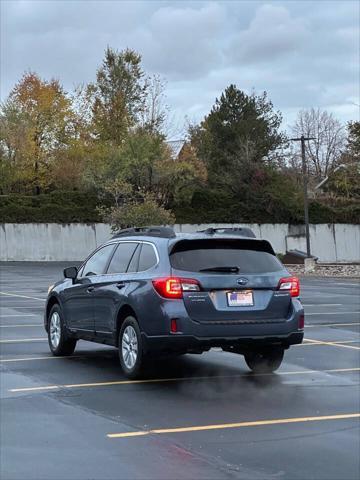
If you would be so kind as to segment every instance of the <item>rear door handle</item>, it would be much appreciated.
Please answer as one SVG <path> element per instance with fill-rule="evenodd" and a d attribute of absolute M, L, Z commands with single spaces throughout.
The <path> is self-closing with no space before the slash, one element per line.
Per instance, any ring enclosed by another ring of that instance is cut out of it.
<path fill-rule="evenodd" d="M 95 287 L 93 286 L 87 288 L 87 292 L 90 293 L 93 291 L 94 291 Z"/>
<path fill-rule="evenodd" d="M 126 283 L 125 285 L 125 282 L 118 282 L 117 284 L 116 282 L 116 287 L 120 289 L 125 287 Z"/>

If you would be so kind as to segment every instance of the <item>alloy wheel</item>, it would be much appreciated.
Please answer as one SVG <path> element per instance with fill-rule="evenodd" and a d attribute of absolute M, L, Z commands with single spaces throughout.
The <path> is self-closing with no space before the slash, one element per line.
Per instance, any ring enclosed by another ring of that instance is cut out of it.
<path fill-rule="evenodd" d="M 137 335 L 135 329 L 129 324 L 125 329 L 123 333 L 122 340 L 122 355 L 124 362 L 126 366 L 129 370 L 133 369 L 136 363 L 138 355 L 138 344 Z"/>
<path fill-rule="evenodd" d="M 61 324 L 60 317 L 59 313 L 55 311 L 52 315 L 50 321 L 50 340 L 53 348 L 57 348 L 60 342 L 61 334 Z"/>

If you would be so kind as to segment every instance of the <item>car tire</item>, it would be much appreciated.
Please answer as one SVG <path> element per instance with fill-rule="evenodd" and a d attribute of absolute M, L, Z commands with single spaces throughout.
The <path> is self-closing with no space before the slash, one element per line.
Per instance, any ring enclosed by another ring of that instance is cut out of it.
<path fill-rule="evenodd" d="M 143 350 L 141 334 L 139 326 L 135 317 L 131 316 L 125 317 L 125 319 L 120 329 L 118 343 L 120 363 L 125 376 L 130 379 L 134 379 L 139 378 L 142 372 L 145 357 Z"/>
<path fill-rule="evenodd" d="M 48 318 L 48 338 L 49 346 L 51 351 L 54 356 L 66 356 L 71 355 L 74 351 L 76 346 L 77 340 L 68 336 L 64 322 L 63 314 L 59 305 L 55 304 L 51 309 Z"/>
<path fill-rule="evenodd" d="M 249 368 L 255 373 L 271 373 L 277 370 L 280 366 L 282 362 L 284 355 L 284 348 L 272 348 L 270 349 L 266 349 L 262 351 L 253 352 L 249 352 L 244 355 L 245 360 Z"/>

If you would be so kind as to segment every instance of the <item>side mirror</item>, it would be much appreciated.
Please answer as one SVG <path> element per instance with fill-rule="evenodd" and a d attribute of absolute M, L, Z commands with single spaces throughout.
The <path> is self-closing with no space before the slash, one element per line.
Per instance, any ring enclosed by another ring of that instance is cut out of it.
<path fill-rule="evenodd" d="M 73 266 L 72 266 L 64 269 L 63 274 L 64 272 L 64 277 L 67 278 L 74 280 L 76 279 L 78 272 L 78 271 L 77 267 Z"/>

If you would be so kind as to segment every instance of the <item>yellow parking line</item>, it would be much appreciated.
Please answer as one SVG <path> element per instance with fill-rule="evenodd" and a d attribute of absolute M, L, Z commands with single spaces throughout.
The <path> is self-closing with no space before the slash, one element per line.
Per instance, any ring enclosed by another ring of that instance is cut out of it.
<path fill-rule="evenodd" d="M 167 434 L 189 432 L 216 430 L 229 429 L 258 426 L 273 425 L 321 421 L 340 420 L 356 418 L 360 418 L 360 413 L 353 413 L 349 414 L 331 415 L 324 416 L 304 417 L 277 419 L 241 422 L 222 424 L 207 425 L 183 427 L 171 428 L 156 429 L 141 431 L 136 431 L 119 433 L 107 434 L 107 438 L 122 438 L 138 436 L 144 436 L 152 434 Z"/>
<path fill-rule="evenodd" d="M 38 391 L 51 390 L 55 390 L 60 388 L 59 386 L 55 385 L 48 385 L 50 386 L 42 387 L 31 387 L 20 389 L 14 389 L 8 390 L 12 392 L 23 391 Z"/>
<path fill-rule="evenodd" d="M 298 371 L 280 372 L 276 374 L 271 373 L 257 374 L 245 373 L 247 374 L 231 375 L 208 376 L 186 377 L 180 377 L 159 379 L 125 380 L 101 382 L 57 385 L 49 385 L 34 387 L 14 388 L 8 390 L 11 392 L 20 392 L 43 391 L 54 389 L 64 389 L 79 388 L 94 387 L 137 384 L 158 383 L 173 382 L 206 380 L 233 379 L 247 377 L 270 376 L 276 375 L 277 376 L 296 375 L 320 373 L 338 373 L 355 372 L 360 371 L 360 367 L 356 367 L 352 368 L 319 370 L 308 370 Z M 56 359 L 60 357 L 52 357 Z"/>
<path fill-rule="evenodd" d="M 339 347 L 351 349 L 360 350 L 360 347 L 349 345 L 345 345 L 344 343 L 346 342 L 338 343 L 335 341 L 331 342 L 325 341 L 321 341 L 307 338 L 306 340 L 309 342 L 311 342 L 317 345 L 325 345 Z"/>
<path fill-rule="evenodd" d="M 16 297 L 29 299 L 33 299 L 41 301 L 46 301 L 46 299 L 42 298 L 41 298 L 30 296 L 21 295 L 13 293 L 5 292 L 0 292 L 0 295 L 8 296 L 12 297 Z"/>

